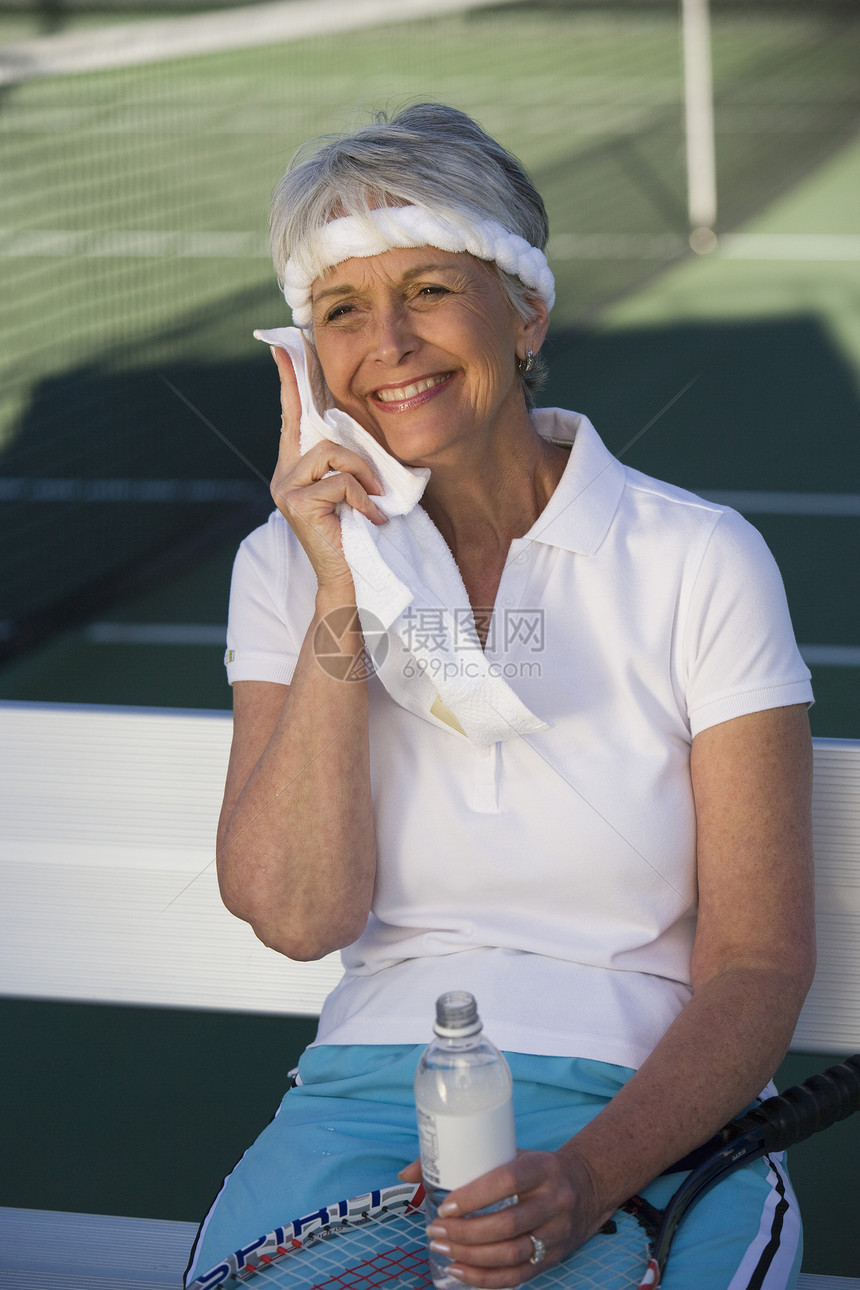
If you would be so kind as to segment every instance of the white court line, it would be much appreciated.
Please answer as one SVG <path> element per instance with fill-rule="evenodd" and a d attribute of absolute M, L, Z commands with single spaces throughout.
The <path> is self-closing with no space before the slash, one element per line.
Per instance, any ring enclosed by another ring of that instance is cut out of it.
<path fill-rule="evenodd" d="M 96 622 L 87 627 L 84 634 L 88 641 L 95 644 L 210 646 L 224 647 L 226 643 L 226 624 L 145 623 Z"/>
<path fill-rule="evenodd" d="M 71 478 L 0 477 L 0 501 L 100 503 L 109 502 L 130 502 L 153 503 L 187 502 L 202 503 L 227 501 L 240 502 L 258 500 L 266 496 L 262 483 L 248 480 L 214 479 Z"/>
<path fill-rule="evenodd" d="M 727 259 L 790 261 L 820 261 L 851 262 L 860 260 L 860 234 L 722 234 L 705 254 Z M 659 234 L 621 233 L 556 233 L 551 237 L 548 248 L 549 257 L 561 260 L 615 260 L 638 259 L 671 260 L 689 253 L 691 246 L 686 236 L 668 232 Z"/>
<path fill-rule="evenodd" d="M 513 0 L 277 0 L 267 3 L 179 17 L 111 25 L 107 27 L 40 37 L 0 46 L 0 85 L 18 83 L 42 76 L 89 72 L 284 42 L 409 21 L 509 2 Z"/>
<path fill-rule="evenodd" d="M 155 645 L 224 647 L 226 642 L 226 624 L 146 623 L 132 623 L 103 621 L 90 624 L 84 631 L 84 637 L 89 643 L 103 645 Z M 806 663 L 811 666 L 860 667 L 860 647 L 805 644 L 800 644 L 799 650 Z"/>
<path fill-rule="evenodd" d="M 549 259 L 568 260 L 612 260 L 643 259 L 670 260 L 689 252 L 690 248 L 687 238 L 674 233 L 653 234 L 619 233 L 556 233 L 550 239 L 547 250 Z"/>
<path fill-rule="evenodd" d="M 845 493 L 757 491 L 749 490 L 711 490 L 698 488 L 693 490 L 697 495 L 721 505 L 728 506 L 745 514 L 768 514 L 843 517 L 860 516 L 860 494 Z"/>
<path fill-rule="evenodd" d="M 98 233 L 84 230 L 40 229 L 0 229 L 0 257 L 12 258 L 31 257 L 68 257 L 105 258 L 164 257 L 184 259 L 217 258 L 241 258 L 270 259 L 266 235 L 251 232 L 203 231 L 184 233 L 167 230 L 111 230 Z"/>
<path fill-rule="evenodd" d="M 860 667 L 860 647 L 850 646 L 836 646 L 800 644 L 798 648 L 805 662 L 810 666 Z"/>
<path fill-rule="evenodd" d="M 268 259 L 269 251 L 266 236 L 248 231 L 105 230 L 37 229 L 0 228 L 0 258 L 83 256 L 89 258 L 167 257 L 183 259 L 208 258 Z M 721 237 L 710 254 L 729 260 L 811 261 L 850 262 L 860 261 L 860 235 L 760 235 L 732 234 Z M 689 240 L 677 234 L 561 233 L 552 235 L 547 251 L 550 261 L 676 260 L 690 252 Z"/>
<path fill-rule="evenodd" d="M 848 262 L 860 260 L 860 234 L 739 234 L 723 234 L 717 241 L 716 251 L 722 258 L 731 259 L 791 261 L 829 261 Z"/>
<path fill-rule="evenodd" d="M 251 480 L 213 479 L 79 478 L 0 477 L 0 501 L 73 502 L 181 502 L 242 501 L 260 499 L 264 492 L 262 484 Z M 812 492 L 808 493 L 765 491 L 695 489 L 697 495 L 721 505 L 729 506 L 743 513 L 839 517 L 860 517 L 860 494 Z"/>

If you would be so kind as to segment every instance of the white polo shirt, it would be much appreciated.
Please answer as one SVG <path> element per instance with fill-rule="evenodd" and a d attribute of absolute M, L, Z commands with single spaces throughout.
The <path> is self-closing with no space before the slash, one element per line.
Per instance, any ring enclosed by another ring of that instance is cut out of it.
<path fill-rule="evenodd" d="M 374 677 L 369 684 L 372 787 L 379 859 L 372 909 L 364 935 L 342 953 L 347 974 L 323 1007 L 317 1043 L 420 1043 L 428 1037 L 438 993 L 459 987 L 475 994 L 488 1034 L 505 1050 L 585 1057 L 636 1067 L 643 1061 L 690 996 L 690 965 L 696 913 L 695 817 L 689 770 L 691 740 L 700 730 L 742 714 L 812 700 L 810 677 L 794 643 L 781 577 L 760 535 L 736 513 L 629 469 L 611 456 L 586 418 L 550 408 L 532 414 L 542 436 L 574 444 L 557 490 L 528 534 L 514 541 L 499 587 L 486 651 L 522 701 L 551 728 L 476 751 L 461 734 L 432 725 L 397 705 Z M 240 547 L 234 570 L 228 636 L 228 679 L 289 682 L 313 608 L 316 585 L 310 563 L 278 512 Z M 432 632 L 433 622 L 416 619 L 414 630 Z"/>

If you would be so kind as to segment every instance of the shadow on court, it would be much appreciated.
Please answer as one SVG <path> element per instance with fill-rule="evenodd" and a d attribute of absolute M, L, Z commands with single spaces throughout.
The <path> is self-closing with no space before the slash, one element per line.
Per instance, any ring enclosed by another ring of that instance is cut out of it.
<path fill-rule="evenodd" d="M 91 365 L 45 380 L 35 387 L 28 409 L 0 461 L 0 514 L 5 532 L 16 536 L 0 550 L 0 581 L 5 589 L 0 659 L 7 661 L 39 646 L 56 634 L 89 619 L 123 597 L 153 585 L 198 558 L 227 536 L 242 534 L 265 518 L 271 508 L 268 486 L 277 441 L 279 416 L 275 370 L 263 346 L 256 343 L 252 358 L 228 361 L 161 360 L 124 367 L 121 357 L 107 355 L 104 365 Z"/>
<path fill-rule="evenodd" d="M 128 371 L 90 367 L 40 384 L 14 443 L 0 461 L 4 530 L 21 536 L 0 550 L 0 579 L 7 588 L 7 660 L 169 578 L 229 537 L 237 540 L 272 509 L 266 485 L 277 446 L 277 392 L 270 359 L 261 346 L 247 359 L 210 363 L 161 363 Z M 741 490 L 811 493 L 856 492 L 860 475 L 859 404 L 855 375 L 814 317 L 730 323 L 689 324 L 607 332 L 556 331 L 546 345 L 551 377 L 539 401 L 586 411 L 607 443 L 629 465 L 693 491 Z M 849 588 L 855 572 L 856 517 L 775 513 L 749 516 L 765 535 L 784 573 L 798 639 L 815 644 L 852 644 L 860 631 L 860 598 Z M 163 380 L 179 389 L 187 404 Z"/>
<path fill-rule="evenodd" d="M 856 376 L 816 318 L 800 317 L 739 323 L 686 324 L 606 333 L 554 333 L 547 346 L 551 377 L 540 401 L 586 411 L 609 446 L 627 465 L 695 492 L 744 491 L 835 495 L 833 514 L 797 513 L 744 513 L 766 538 L 783 573 L 797 638 L 805 644 L 852 645 L 860 638 L 860 602 L 856 558 L 858 517 L 839 513 L 839 494 L 857 495 L 860 472 L 860 401 Z M 857 734 L 860 712 L 856 670 L 836 669 L 822 684 L 851 686 L 854 729 L 839 728 L 839 735 Z M 660 412 L 692 379 L 694 383 L 660 416 Z M 836 734 L 836 729 L 819 728 L 817 734 Z"/>

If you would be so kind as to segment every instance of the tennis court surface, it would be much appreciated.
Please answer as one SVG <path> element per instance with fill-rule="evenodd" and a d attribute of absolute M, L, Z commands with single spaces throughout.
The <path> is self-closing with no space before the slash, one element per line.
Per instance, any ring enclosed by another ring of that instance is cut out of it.
<path fill-rule="evenodd" d="M 617 452 L 653 423 L 622 455 L 639 468 L 735 503 L 762 529 L 783 567 L 799 639 L 816 675 L 816 733 L 856 734 L 860 721 L 856 536 L 860 507 L 857 285 L 860 280 L 859 17 L 851 5 L 722 4 L 712 14 L 720 241 L 712 255 L 693 256 L 687 238 L 681 68 L 676 4 L 540 3 L 486 6 L 245 47 L 235 16 L 216 52 L 171 57 L 161 34 L 157 61 L 143 38 L 133 64 L 56 72 L 122 25 L 144 32 L 170 15 L 68 9 L 1 12 L 0 99 L 0 256 L 7 286 L 0 304 L 0 504 L 4 520 L 1 695 L 11 698 L 221 707 L 230 704 L 220 660 L 230 559 L 241 534 L 266 515 L 277 422 L 272 365 L 250 330 L 288 321 L 266 258 L 265 216 L 273 183 L 299 142 L 405 100 L 436 97 L 473 113 L 527 162 L 548 202 L 559 296 L 549 348 L 552 378 L 544 400 L 584 410 Z M 297 0 L 279 7 L 299 19 L 309 7 Z"/>
<path fill-rule="evenodd" d="M 577 0 L 423 7 L 360 4 L 285 0 L 261 44 L 248 36 L 264 5 L 236 13 L 190 6 L 89 8 L 81 2 L 16 8 L 0 0 L 0 512 L 5 540 L 0 551 L 0 699 L 217 709 L 231 703 L 222 664 L 230 565 L 241 535 L 266 517 L 279 423 L 274 368 L 251 330 L 289 323 L 266 256 L 266 217 L 273 185 L 300 142 L 410 100 L 445 100 L 474 115 L 527 163 L 549 205 L 558 300 L 548 346 L 551 378 L 541 401 L 585 411 L 613 450 L 637 468 L 737 506 L 764 534 L 783 570 L 798 639 L 813 673 L 815 735 L 860 736 L 860 312 L 860 10 L 843 0 L 711 0 L 718 201 L 715 247 L 698 255 L 689 246 L 678 4 L 673 0 Z M 222 1015 L 212 1016 L 3 1001 L 5 1020 L 18 1039 L 12 1073 L 18 1114 L 4 1203 L 192 1220 L 207 1207 L 211 1182 L 270 1116 L 288 1063 L 309 1034 L 308 1023 Z M 242 1098 L 206 1064 L 214 1044 L 265 1051 Z M 70 1124 L 44 1127 L 35 1103 L 52 1097 L 47 1062 L 64 1069 Z M 853 1227 L 831 1259 L 816 1249 L 817 1269 L 857 1275 L 860 1253 Z M 856 1140 L 826 1168 L 856 1179 Z M 88 1092 L 96 1068 L 111 1096 L 95 1107 Z M 127 1132 L 127 1105 L 139 1106 L 147 1133 Z M 329 26 L 313 35 L 302 24 L 314 8 Z M 214 1106 L 224 1122 L 217 1144 L 207 1124 Z M 795 1058 L 783 1084 L 809 1071 Z M 117 1142 L 130 1166 L 116 1170 Z"/>

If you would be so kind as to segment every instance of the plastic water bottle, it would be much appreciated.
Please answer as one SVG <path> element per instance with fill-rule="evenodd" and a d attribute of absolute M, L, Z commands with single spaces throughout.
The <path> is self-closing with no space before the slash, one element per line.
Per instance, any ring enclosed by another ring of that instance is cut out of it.
<path fill-rule="evenodd" d="M 425 1208 L 428 1224 L 433 1222 L 448 1192 L 513 1159 L 516 1153 L 511 1074 L 505 1058 L 483 1034 L 475 998 L 467 992 L 455 991 L 441 995 L 436 1004 L 435 1037 L 422 1056 L 414 1080 L 421 1162 L 426 1194 Z M 429 1251 L 430 1272 L 437 1290 L 463 1290 L 463 1283 L 446 1273 L 451 1258 Z M 514 1196 L 492 1207 L 497 1209 L 516 1202 Z"/>

